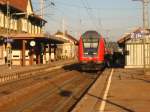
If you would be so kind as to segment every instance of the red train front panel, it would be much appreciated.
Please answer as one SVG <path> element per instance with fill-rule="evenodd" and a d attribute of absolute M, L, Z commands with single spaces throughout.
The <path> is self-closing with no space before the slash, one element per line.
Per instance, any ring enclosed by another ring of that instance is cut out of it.
<path fill-rule="evenodd" d="M 105 43 L 104 40 L 101 35 L 100 35 L 95 31 L 87 31 L 89 32 L 85 32 L 81 37 L 79 41 L 79 50 L 78 48 L 79 56 L 78 54 L 79 61 L 81 64 L 81 68 L 87 69 L 90 70 L 94 70 L 101 69 L 104 64 L 105 47 Z"/>

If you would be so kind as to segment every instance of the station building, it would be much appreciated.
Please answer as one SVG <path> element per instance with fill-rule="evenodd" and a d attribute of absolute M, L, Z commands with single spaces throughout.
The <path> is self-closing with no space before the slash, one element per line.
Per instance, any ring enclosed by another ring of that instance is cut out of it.
<path fill-rule="evenodd" d="M 74 38 L 74 37 L 67 33 L 67 31 L 63 32 L 59 31 L 57 31 L 54 35 L 59 38 L 66 39 L 64 40 L 68 41 L 63 44 L 58 44 L 57 50 L 58 48 L 57 52 L 58 50 L 57 55 L 58 53 L 57 58 L 64 59 L 72 59 L 77 57 L 77 46 L 78 42 L 77 39 Z"/>
<path fill-rule="evenodd" d="M 53 35 L 46 34 L 42 31 L 46 23 L 46 20 L 45 20 L 39 16 L 34 13 L 32 5 L 31 0 L 0 0 L 0 65 L 4 64 L 9 63 L 13 65 L 20 65 L 24 66 L 26 65 L 41 64 L 45 64 L 51 62 L 51 53 L 57 43 L 64 43 L 66 40 L 52 36 Z"/>
<path fill-rule="evenodd" d="M 121 59 L 124 59 L 125 64 L 125 68 L 143 68 L 145 66 L 146 68 L 150 68 L 150 30 L 145 30 L 141 28 L 138 28 L 128 33 L 125 33 L 118 41 L 118 43 L 120 47 L 122 50 L 123 56 L 125 56 Z"/>

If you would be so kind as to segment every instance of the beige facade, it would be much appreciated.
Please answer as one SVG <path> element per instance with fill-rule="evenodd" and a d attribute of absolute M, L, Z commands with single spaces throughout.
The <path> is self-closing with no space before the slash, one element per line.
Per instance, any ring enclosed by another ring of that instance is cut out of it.
<path fill-rule="evenodd" d="M 21 12 L 16 13 L 15 11 L 15 13 L 11 13 L 9 17 L 7 17 L 6 12 L 5 14 L 1 8 L 0 11 L 0 28 L 3 29 L 5 29 L 2 33 L 2 30 L 1 31 L 2 34 L 6 33 L 6 30 L 7 28 L 12 31 L 16 31 L 18 33 L 23 33 L 21 32 L 32 34 L 30 33 L 35 34 L 39 34 L 43 32 L 41 32 L 42 27 L 41 24 L 38 23 L 38 24 L 34 22 L 31 20 L 33 12 L 32 13 L 29 9 L 30 12 L 26 12 L 20 13 Z M 21 17 L 19 16 L 24 15 L 24 17 Z M 27 15 L 28 13 L 32 15 Z"/>
<path fill-rule="evenodd" d="M 77 54 L 76 47 L 77 40 L 75 39 L 70 35 L 66 33 L 64 34 L 61 32 L 57 32 L 55 36 L 61 38 L 65 39 L 67 42 L 63 44 L 57 45 L 57 49 L 59 50 L 57 50 L 59 55 L 57 56 L 60 57 L 62 59 L 72 59 L 76 57 L 77 56 L 76 52 Z"/>
<path fill-rule="evenodd" d="M 150 36 L 146 36 L 146 39 L 142 40 L 144 39 L 132 39 L 126 42 L 126 50 L 128 53 L 125 58 L 126 58 L 126 64 L 125 68 L 142 68 L 144 67 L 144 63 L 145 63 L 145 67 L 150 68 Z M 143 42 L 144 41 L 146 42 Z"/>
<path fill-rule="evenodd" d="M 5 64 L 8 56 L 6 55 L 8 54 L 7 49 L 8 48 L 7 43 L 5 40 L 7 40 L 8 37 L 12 39 L 13 41 L 14 44 L 16 39 L 15 37 L 18 35 L 28 34 L 31 35 L 42 35 L 42 29 L 44 25 L 41 24 L 41 21 L 45 21 L 43 23 L 47 22 L 41 18 L 33 13 L 32 4 L 31 5 L 31 0 L 18 0 L 20 1 L 14 0 L 14 1 L 9 3 L 9 11 L 8 15 L 6 11 L 7 6 L 6 8 L 7 3 L 1 4 L 0 5 L 0 65 Z M 24 37 L 18 36 L 19 38 L 19 43 L 20 43 L 17 49 L 15 48 L 17 47 L 10 46 L 9 49 L 11 49 L 11 56 L 12 64 L 15 65 L 21 65 L 21 61 L 23 58 L 23 53 L 21 45 L 23 40 L 25 39 L 26 41 L 25 46 L 28 46 L 29 42 L 35 38 L 33 38 L 31 37 L 33 36 Z M 28 65 L 29 65 L 29 47 L 26 48 L 24 52 L 25 52 L 25 64 Z M 18 6 L 17 2 L 26 2 L 21 4 L 25 6 Z M 30 39 L 29 37 L 30 37 L 32 38 Z M 35 56 L 36 55 L 32 56 L 35 57 Z M 16 6 L 16 8 L 14 7 Z M 16 5 L 15 4 L 16 2 Z M 18 8 L 19 7 L 21 8 Z M 29 39 L 26 39 L 27 38 Z M 18 49 L 19 48 L 21 49 Z"/>
<path fill-rule="evenodd" d="M 125 59 L 125 68 L 142 68 L 147 67 L 145 68 L 150 68 L 150 31 L 148 30 L 143 30 L 142 28 L 138 28 L 131 32 L 127 34 L 126 34 L 119 40 L 118 41 L 119 46 L 123 49 L 123 51 Z"/>
<path fill-rule="evenodd" d="M 65 44 L 61 44 L 57 45 L 57 50 L 58 48 L 59 53 L 58 53 L 60 58 L 63 59 L 74 58 L 76 55 L 76 48 L 74 44 L 70 43 L 63 43 Z"/>

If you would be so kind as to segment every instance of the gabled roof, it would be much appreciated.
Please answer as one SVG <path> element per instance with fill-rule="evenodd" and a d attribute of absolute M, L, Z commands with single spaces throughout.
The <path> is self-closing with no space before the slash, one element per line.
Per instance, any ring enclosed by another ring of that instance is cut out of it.
<path fill-rule="evenodd" d="M 6 3 L 2 0 L 0 0 L 0 4 L 4 5 Z"/>
<path fill-rule="evenodd" d="M 65 35 L 63 32 L 59 31 L 58 31 L 53 35 L 59 35 L 63 36 L 64 35 L 69 39 L 73 41 L 74 41 L 75 44 L 79 43 L 77 42 L 79 41 L 72 36 L 66 32 L 65 31 Z"/>
<path fill-rule="evenodd" d="M 8 1 L 10 6 L 23 12 L 26 12 L 28 1 L 29 0 L 0 0 L 0 4 L 5 5 L 7 5 L 7 1 Z"/>
<path fill-rule="evenodd" d="M 28 2 L 29 1 L 30 4 L 33 11 L 33 9 L 31 0 L 4 0 L 0 0 L 0 4 L 3 5 L 7 5 L 7 1 L 9 2 L 10 7 L 11 7 L 18 10 L 22 12 L 27 12 L 27 8 Z M 38 19 L 43 21 L 46 22 L 46 20 L 45 20 L 39 16 L 34 13 L 29 16 L 31 16 Z"/>
<path fill-rule="evenodd" d="M 141 32 L 142 28 L 141 27 L 134 29 L 134 30 L 128 33 L 126 33 L 116 42 L 120 44 L 125 42 L 130 39 L 131 39 L 131 34 L 134 33 Z"/>

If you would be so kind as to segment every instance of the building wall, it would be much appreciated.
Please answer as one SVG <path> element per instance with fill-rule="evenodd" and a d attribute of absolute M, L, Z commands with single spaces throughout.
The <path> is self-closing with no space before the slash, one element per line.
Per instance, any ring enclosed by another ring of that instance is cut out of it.
<path fill-rule="evenodd" d="M 0 65 L 5 64 L 5 53 L 6 55 L 5 51 L 5 47 L 2 43 L 0 46 Z"/>
<path fill-rule="evenodd" d="M 76 49 L 74 48 L 76 48 L 74 44 L 70 43 L 63 43 L 65 44 L 56 45 L 58 46 L 57 49 L 59 56 L 58 57 L 62 58 L 60 59 L 65 59 L 74 58 L 76 54 Z"/>
<path fill-rule="evenodd" d="M 22 60 L 22 54 L 21 50 L 17 50 L 13 49 L 12 52 L 12 65 L 21 65 L 21 61 L 19 60 Z M 26 65 L 29 65 L 29 57 L 28 53 L 29 55 L 29 50 L 27 50 L 26 49 L 25 54 Z"/>
<path fill-rule="evenodd" d="M 6 29 L 10 29 L 9 30 L 10 35 L 11 33 L 15 35 L 16 34 L 26 33 L 31 34 L 39 34 L 43 33 L 41 32 L 43 27 L 40 23 L 39 20 L 40 22 L 39 18 L 32 16 L 27 16 L 28 13 L 28 15 L 31 14 L 33 11 L 31 6 L 31 2 L 28 0 L 27 10 L 27 14 L 19 15 L 20 11 L 19 13 L 17 9 L 16 12 L 14 8 L 13 11 L 11 7 L 10 6 L 11 13 L 9 17 L 7 17 L 6 11 L 5 7 L 0 7 L 0 38 L 6 38 L 8 37 L 3 37 L 3 35 L 6 35 L 8 30 Z M 12 57 L 13 65 L 20 65 L 21 63 L 21 53 L 22 49 L 18 47 L 18 50 L 12 49 Z M 6 54 L 6 44 L 3 40 L 3 43 L 0 44 L 0 65 L 5 64 L 5 58 L 7 57 Z M 30 64 L 29 63 L 29 55 L 27 50 L 26 52 L 26 65 Z M 12 42 L 15 43 L 15 42 L 16 41 Z M 36 61 L 33 62 L 36 63 Z"/>
<path fill-rule="evenodd" d="M 128 51 L 128 54 L 126 56 L 126 64 L 125 68 L 143 68 L 144 66 L 144 59 L 145 61 L 145 66 L 148 68 L 150 68 L 150 36 L 147 36 L 146 40 L 145 38 L 145 45 L 143 44 L 143 40 L 141 39 L 133 39 L 126 42 L 126 51 Z M 144 55 L 145 53 L 145 57 Z"/>
<path fill-rule="evenodd" d="M 29 19 L 29 15 L 28 17 L 25 13 L 24 16 L 19 15 L 19 12 L 17 15 L 17 12 L 12 12 L 8 18 L 6 12 L 3 11 L 5 10 L 0 8 L 0 32 L 1 34 L 5 34 L 7 32 L 7 28 L 11 30 L 10 31 L 14 32 L 15 31 L 17 33 L 24 33 L 35 34 L 39 34 L 43 32 L 41 32 L 43 27 L 44 26 L 41 26 L 40 22 L 36 22 L 32 19 Z M 31 14 L 32 12 L 31 5 L 29 1 L 27 8 L 27 14 Z"/>
<path fill-rule="evenodd" d="M 67 41 L 69 42 L 62 44 L 58 45 L 58 46 L 57 50 L 59 55 L 57 56 L 60 57 L 62 59 L 69 59 L 77 57 L 76 56 L 76 47 L 73 40 L 68 37 L 65 35 L 56 35 L 56 37 L 62 38 L 66 40 Z"/>
<path fill-rule="evenodd" d="M 28 0 L 27 7 L 27 13 L 29 14 L 33 13 L 31 1 L 30 3 L 30 0 Z"/>

